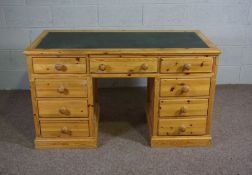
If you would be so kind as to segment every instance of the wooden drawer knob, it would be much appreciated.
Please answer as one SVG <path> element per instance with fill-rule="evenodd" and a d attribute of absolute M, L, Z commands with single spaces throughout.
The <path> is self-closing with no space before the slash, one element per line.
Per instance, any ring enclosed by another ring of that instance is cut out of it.
<path fill-rule="evenodd" d="M 57 90 L 59 93 L 64 93 L 66 89 L 65 88 L 62 84 Z"/>
<path fill-rule="evenodd" d="M 71 135 L 71 130 L 70 129 L 66 127 L 62 127 L 61 129 L 61 133 Z"/>
<path fill-rule="evenodd" d="M 185 85 L 181 87 L 181 93 L 185 93 L 189 92 L 189 86 Z"/>
<path fill-rule="evenodd" d="M 55 69 L 59 71 L 64 71 L 66 67 L 64 66 L 66 65 L 60 64 L 55 64 Z"/>
<path fill-rule="evenodd" d="M 59 111 L 61 114 L 68 115 L 69 113 L 68 109 L 66 107 L 62 106 L 63 107 L 60 107 Z"/>
<path fill-rule="evenodd" d="M 185 132 L 186 131 L 186 127 L 183 125 L 182 124 L 179 128 L 180 133 L 181 132 Z"/>
<path fill-rule="evenodd" d="M 148 70 L 148 65 L 144 63 L 145 64 L 142 64 L 140 68 L 142 69 L 140 70 Z"/>
<path fill-rule="evenodd" d="M 180 113 L 183 114 L 187 113 L 188 111 L 187 107 L 183 106 L 180 108 Z"/>
<path fill-rule="evenodd" d="M 99 70 L 104 71 L 106 70 L 106 65 L 102 64 L 99 65 Z"/>
<path fill-rule="evenodd" d="M 183 69 L 183 71 L 187 71 L 191 69 L 192 65 L 190 64 L 184 64 Z"/>

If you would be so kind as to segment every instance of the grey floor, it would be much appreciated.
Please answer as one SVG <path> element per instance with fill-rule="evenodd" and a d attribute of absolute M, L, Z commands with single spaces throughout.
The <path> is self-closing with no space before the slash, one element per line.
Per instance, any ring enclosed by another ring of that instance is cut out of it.
<path fill-rule="evenodd" d="M 0 174 L 8 175 L 17 174 L 31 175 L 41 174 L 66 175 L 85 174 L 89 175 L 96 174 L 125 174 L 129 175 L 134 174 L 138 175 L 157 174 L 163 175 L 170 174 L 180 175 L 185 174 L 202 175 L 207 174 L 248 175 L 252 174 L 252 85 L 227 85 L 217 87 L 216 100 L 213 121 L 213 143 L 211 147 L 203 148 L 179 148 L 153 149 L 149 147 L 148 136 L 148 132 L 145 119 L 144 106 L 146 99 L 145 89 L 141 88 L 103 89 L 100 91 L 101 111 L 101 118 L 99 136 L 99 149 L 92 149 L 34 150 L 33 145 L 34 131 L 32 118 L 30 97 L 28 91 L 0 91 Z"/>

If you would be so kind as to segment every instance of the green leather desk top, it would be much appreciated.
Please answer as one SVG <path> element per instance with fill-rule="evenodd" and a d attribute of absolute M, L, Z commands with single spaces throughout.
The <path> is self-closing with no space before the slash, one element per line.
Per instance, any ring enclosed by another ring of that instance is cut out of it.
<path fill-rule="evenodd" d="M 161 48 L 159 49 L 168 48 L 209 48 L 207 44 L 194 32 L 49 32 L 36 47 L 38 49 L 109 49 L 132 48 L 136 49 L 145 48 L 151 49 L 152 48 Z"/>

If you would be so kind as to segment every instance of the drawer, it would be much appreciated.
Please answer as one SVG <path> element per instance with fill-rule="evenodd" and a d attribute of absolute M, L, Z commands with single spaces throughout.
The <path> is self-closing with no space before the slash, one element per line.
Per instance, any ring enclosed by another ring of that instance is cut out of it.
<path fill-rule="evenodd" d="M 38 104 L 39 116 L 42 117 L 83 117 L 87 118 L 88 117 L 88 113 L 87 100 L 85 99 L 72 100 L 64 99 L 51 99 L 49 100 L 38 100 Z"/>
<path fill-rule="evenodd" d="M 69 74 L 82 73 L 86 73 L 86 58 L 33 58 L 33 69 L 34 73 L 42 73 L 49 74 L 53 73 L 54 74 Z"/>
<path fill-rule="evenodd" d="M 85 79 L 60 79 L 36 79 L 35 81 L 36 89 L 36 93 L 37 97 L 87 97 L 87 80 Z"/>
<path fill-rule="evenodd" d="M 159 111 L 160 117 L 162 117 L 183 116 L 206 116 L 208 111 L 208 99 L 177 99 L 175 100 L 160 100 L 159 108 L 160 112 Z"/>
<path fill-rule="evenodd" d="M 211 57 L 177 57 L 175 58 L 162 58 L 161 65 L 161 73 L 191 73 L 198 72 L 212 72 L 213 58 Z"/>
<path fill-rule="evenodd" d="M 201 117 L 199 118 L 195 118 L 177 119 L 159 119 L 159 124 L 158 131 L 159 135 L 163 136 L 176 135 L 202 135 L 206 134 L 206 119 L 205 117 Z"/>
<path fill-rule="evenodd" d="M 41 122 L 40 120 L 41 129 L 41 133 L 42 137 L 84 137 L 89 136 L 89 132 L 88 121 L 72 121 L 68 120 L 50 121 L 42 120 Z"/>
<path fill-rule="evenodd" d="M 93 73 L 152 73 L 157 72 L 157 58 L 91 58 L 90 61 L 90 72 Z"/>
<path fill-rule="evenodd" d="M 204 79 L 161 79 L 160 96 L 168 97 L 179 96 L 207 96 L 209 95 L 210 87 L 210 79 L 208 78 Z"/>

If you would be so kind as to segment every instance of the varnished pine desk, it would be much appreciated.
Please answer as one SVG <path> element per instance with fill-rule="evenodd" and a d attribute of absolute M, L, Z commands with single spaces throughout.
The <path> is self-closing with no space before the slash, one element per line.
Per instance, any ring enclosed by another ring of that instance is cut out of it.
<path fill-rule="evenodd" d="M 184 146 L 203 146 L 211 144 L 211 125 L 215 88 L 217 64 L 220 50 L 199 31 L 44 31 L 25 51 L 27 58 L 32 100 L 34 122 L 36 134 L 35 148 L 93 148 L 97 146 L 97 140 L 99 116 L 99 101 L 97 97 L 97 89 L 96 82 L 97 78 L 128 78 L 145 77 L 148 81 L 148 100 L 146 113 L 150 134 L 151 146 L 155 147 Z"/>

